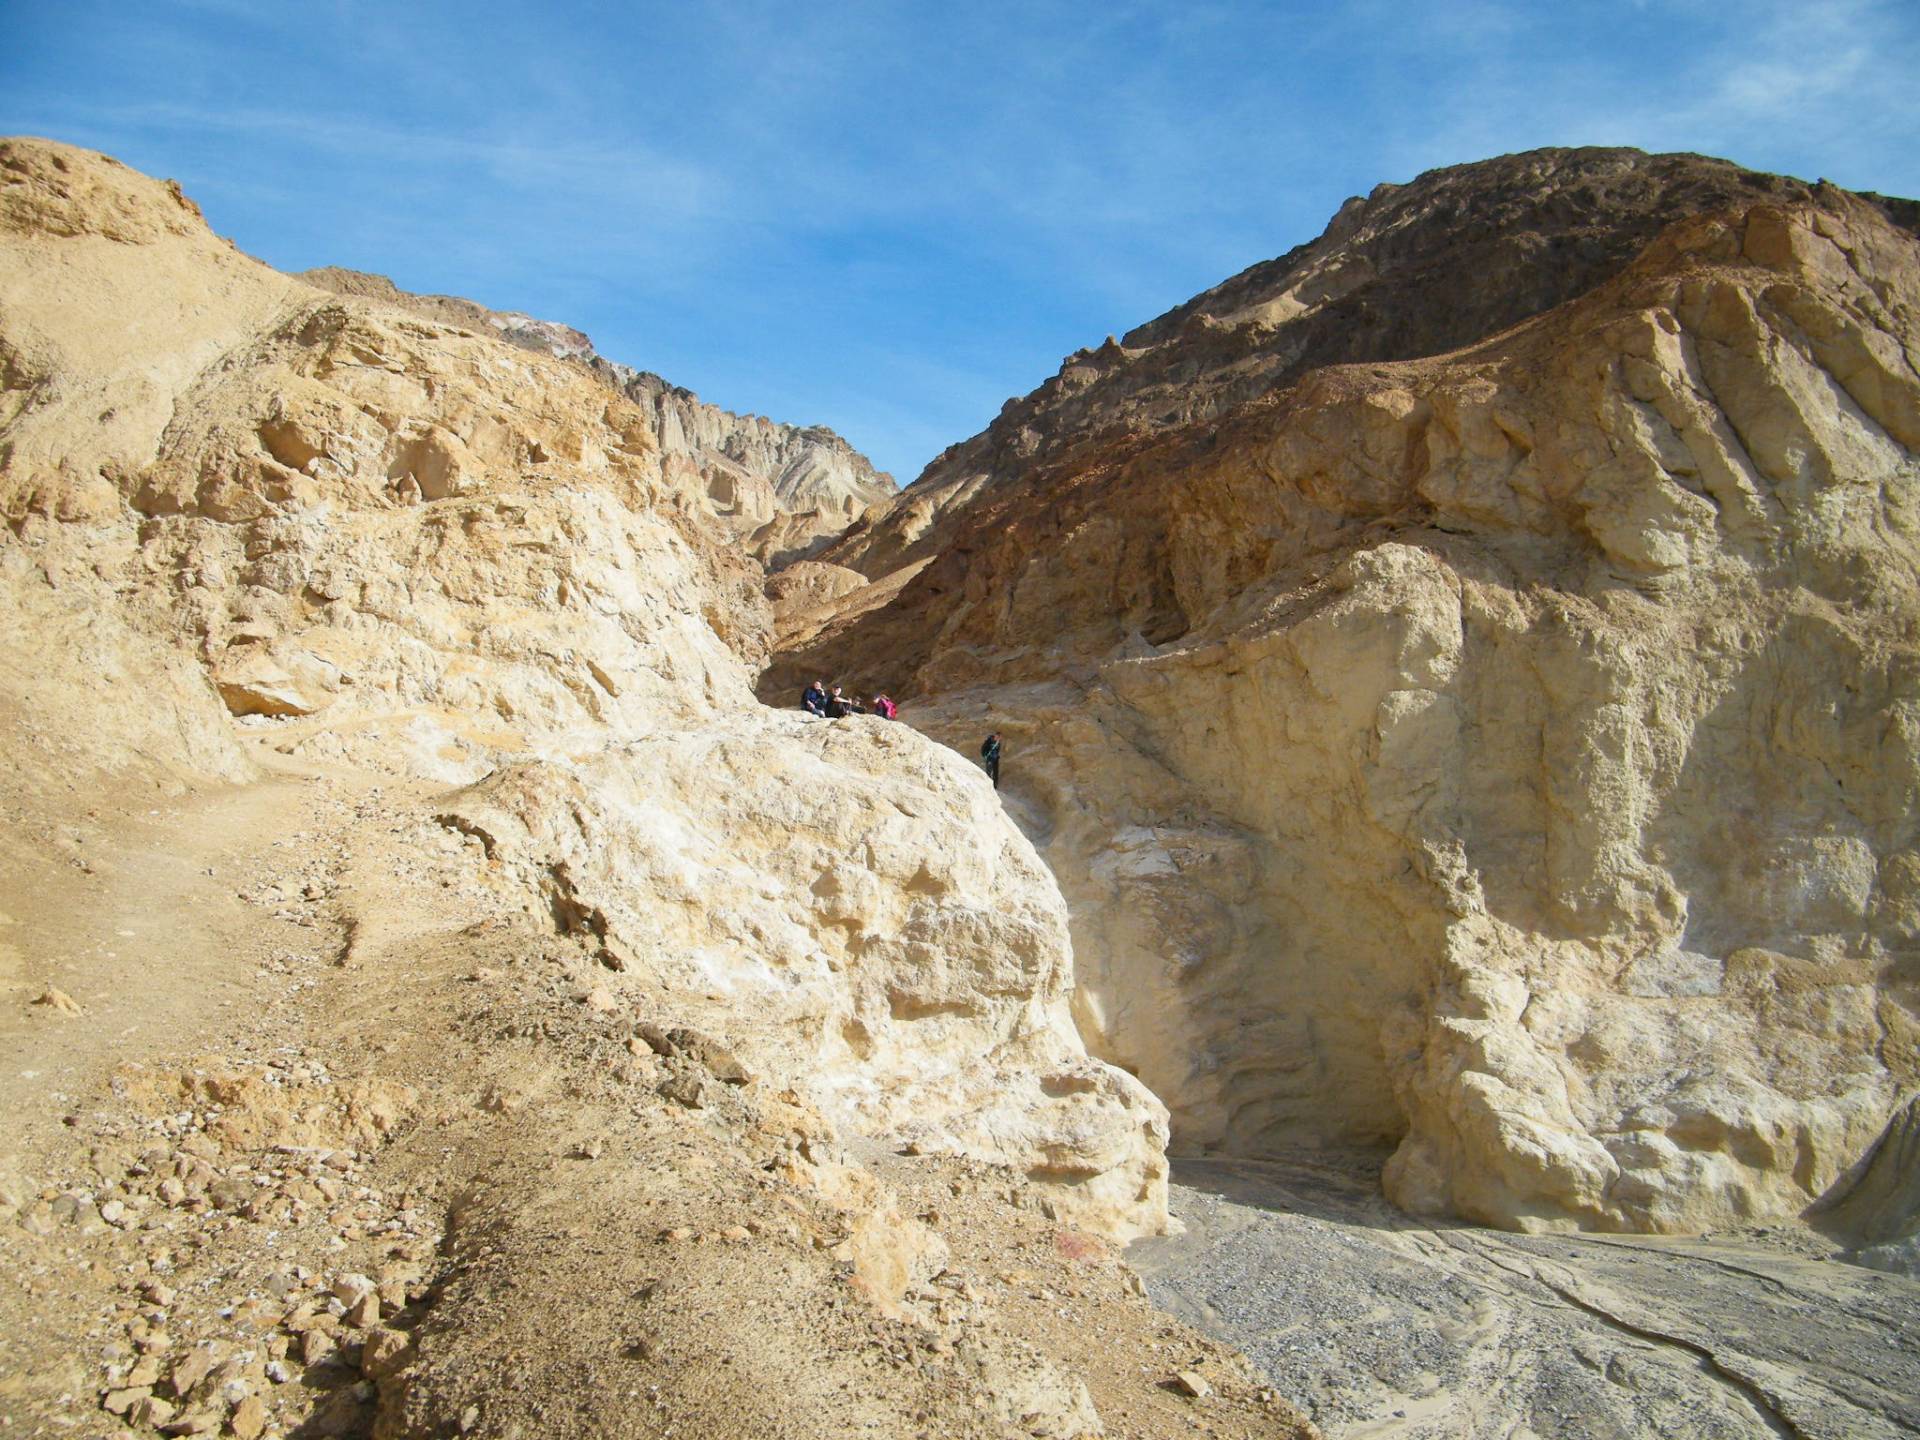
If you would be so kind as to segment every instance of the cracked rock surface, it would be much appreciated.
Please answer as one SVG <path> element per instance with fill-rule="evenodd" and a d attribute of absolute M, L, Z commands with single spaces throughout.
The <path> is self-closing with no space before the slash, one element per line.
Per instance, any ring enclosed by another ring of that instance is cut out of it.
<path fill-rule="evenodd" d="M 1156 1303 L 1239 1347 L 1330 1436 L 1487 1437 L 1795 1436 L 1815 1440 L 1911 1435 L 1920 1424 L 1920 1283 L 1828 1259 L 1803 1231 L 1764 1230 L 1684 1239 L 1515 1234 L 1415 1220 L 1380 1199 L 1377 1158 L 1351 1152 L 1302 1153 L 1282 1161 L 1196 1160 L 1176 1163 L 1173 1207 L 1187 1233 L 1135 1244 L 1128 1253 Z"/>

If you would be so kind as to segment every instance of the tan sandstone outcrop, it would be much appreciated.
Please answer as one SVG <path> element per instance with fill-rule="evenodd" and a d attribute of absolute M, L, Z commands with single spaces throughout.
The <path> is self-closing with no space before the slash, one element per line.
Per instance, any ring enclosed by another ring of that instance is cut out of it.
<path fill-rule="evenodd" d="M 869 512 L 893 498 L 894 482 L 828 426 L 790 426 L 755 415 L 739 415 L 700 400 L 697 395 L 654 374 L 601 360 L 595 368 L 650 415 L 666 472 L 697 493 L 702 493 L 719 526 L 744 544 L 749 553 L 770 566 L 784 565 L 816 552 Z"/>
<path fill-rule="evenodd" d="M 1020 1166 L 1080 1221 L 1129 1235 L 1165 1226 L 1164 1112 L 1140 1084 L 1085 1055 L 1067 1010 L 1071 962 L 1059 893 L 979 778 L 907 728 L 820 733 L 756 707 L 747 680 L 766 643 L 761 569 L 736 555 L 696 479 L 665 471 L 648 413 L 580 366 L 372 299 L 315 290 L 250 261 L 213 236 L 178 193 L 97 155 L 40 141 L 0 148 L 0 287 L 9 420 L 0 457 L 0 577 L 21 599 L 6 631 L 10 710 L 52 717 L 22 734 L 31 745 L 127 757 L 205 779 L 246 773 L 223 711 L 291 753 L 452 783 L 492 777 L 453 808 L 492 824 L 538 898 L 560 881 L 610 927 L 603 937 L 773 1077 L 819 1097 L 852 1130 Z M 62 672 L 35 673 L 32 651 L 65 630 L 97 673 L 82 702 L 49 709 Z"/>
<path fill-rule="evenodd" d="M 300 278 L 338 293 L 375 299 L 443 323 L 497 336 L 518 347 L 583 363 L 599 379 L 637 404 L 648 418 L 667 477 L 703 504 L 716 530 L 742 543 L 754 557 L 768 564 L 782 564 L 820 549 L 871 509 L 893 498 L 893 481 L 829 427 L 788 425 L 755 415 L 739 415 L 702 401 L 692 392 L 653 373 L 605 359 L 582 331 L 519 313 L 495 311 L 464 298 L 403 292 L 382 276 L 330 267 L 304 272 Z"/>
<path fill-rule="evenodd" d="M 1164 1109 L 1136 1079 L 1085 1056 L 1068 1011 L 1072 970 L 1064 905 L 1044 866 L 1003 814 L 983 776 L 907 727 L 874 718 L 834 722 L 764 712 L 635 738 L 575 765 L 511 765 L 451 800 L 448 815 L 541 891 L 570 928 L 593 937 L 625 975 L 606 983 L 671 995 L 689 1025 L 727 1030 L 750 1069 L 792 1078 L 848 1132 L 1018 1167 L 1074 1223 L 1124 1237 L 1165 1227 Z"/>
<path fill-rule="evenodd" d="M 1096 1052 L 1137 1072 L 1171 1107 L 1176 1145 L 1251 1154 L 1293 1144 L 1394 1145 L 1385 1184 L 1397 1204 L 1512 1226 L 1683 1231 L 1799 1214 L 1836 1197 L 1920 1080 L 1920 914 L 1914 910 L 1919 787 L 1920 251 L 1897 203 L 1749 179 L 1666 228 L 1619 274 L 1532 321 L 1437 359 L 1332 366 L 1235 405 L 1209 391 L 1200 425 L 1075 422 L 1035 438 L 1032 467 L 948 505 L 944 475 L 825 557 L 863 567 L 911 553 L 924 565 L 887 604 L 817 630 L 768 674 L 772 694 L 829 658 L 914 674 L 910 718 L 970 751 L 990 725 L 1006 734 L 1010 802 L 1061 881 L 1073 914 L 1082 1026 Z M 1306 262 L 1336 267 L 1345 214 Z M 1288 315 L 1274 315 L 1267 344 L 1285 364 Z M 1154 366 L 1178 374 L 1178 333 Z M 1440 176 L 1458 198 L 1468 168 Z"/>

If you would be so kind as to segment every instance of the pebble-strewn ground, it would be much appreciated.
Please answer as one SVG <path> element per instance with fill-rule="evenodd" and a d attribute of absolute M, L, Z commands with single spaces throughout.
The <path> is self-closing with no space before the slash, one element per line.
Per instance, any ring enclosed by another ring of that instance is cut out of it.
<path fill-rule="evenodd" d="M 1232 1352 L 1150 1306 L 1117 1246 L 1056 1219 L 1046 1198 L 1008 1168 L 838 1144 L 796 1094 L 748 1071 L 722 1044 L 613 994 L 592 948 L 555 935 L 468 837 L 436 820 L 431 787 L 283 763 L 269 736 L 256 752 L 281 774 L 254 786 L 77 806 L 52 846 L 25 809 L 0 846 L 0 958 L 12 957 L 0 1013 L 0 1202 L 0 1436 L 483 1437 L 490 1435 L 1055 1437 L 1306 1437 L 1312 1430 Z"/>

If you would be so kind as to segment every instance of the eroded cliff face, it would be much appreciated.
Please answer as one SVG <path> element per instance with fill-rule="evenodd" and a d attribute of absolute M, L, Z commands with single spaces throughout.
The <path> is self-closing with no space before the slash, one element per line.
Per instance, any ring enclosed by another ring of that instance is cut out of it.
<path fill-rule="evenodd" d="M 665 471 L 705 497 L 719 524 L 761 562 L 776 568 L 804 559 L 826 546 L 866 513 L 893 499 L 894 482 L 834 431 L 824 426 L 795 427 L 752 415 L 741 416 L 700 400 L 695 394 L 654 374 L 602 361 L 595 367 L 651 416 Z"/>
<path fill-rule="evenodd" d="M 1065 357 L 1057 374 L 1026 396 L 1010 399 L 987 430 L 944 451 L 895 503 L 820 557 L 876 577 L 945 548 L 948 537 L 940 516 L 1016 494 L 1083 443 L 1110 444 L 1116 435 L 1149 436 L 1206 424 L 1325 366 L 1420 358 L 1466 346 L 1583 294 L 1621 272 L 1660 231 L 1680 217 L 1737 205 L 1804 202 L 1813 192 L 1806 184 L 1698 155 L 1648 155 L 1628 149 L 1542 149 L 1428 172 L 1407 185 L 1384 184 L 1345 203 L 1320 238 L 1245 271 L 1123 336 Z M 1910 229 L 1920 217 L 1914 202 L 1872 197 L 1870 201 Z"/>
<path fill-rule="evenodd" d="M 402 292 L 384 277 L 330 267 L 305 272 L 298 278 L 338 293 L 377 300 L 441 322 L 498 337 L 520 348 L 580 362 L 600 379 L 635 403 L 647 417 L 664 471 L 674 484 L 705 507 L 713 530 L 739 543 L 758 560 L 771 566 L 789 563 L 823 548 L 857 519 L 894 496 L 893 480 L 829 427 L 791 425 L 722 409 L 656 375 L 599 356 L 588 336 L 575 329 L 515 312 L 499 312 L 458 297 Z"/>
<path fill-rule="evenodd" d="M 926 554 L 889 602 L 810 629 L 768 679 L 776 687 L 831 657 L 913 678 L 915 720 L 970 749 L 990 724 L 1005 733 L 1012 799 L 1073 909 L 1082 1032 L 1169 1102 L 1178 1145 L 1248 1154 L 1292 1143 L 1393 1145 L 1385 1183 L 1396 1204 L 1510 1226 L 1682 1231 L 1798 1214 L 1838 1196 L 1920 1078 L 1920 911 L 1915 910 L 1920 631 L 1915 502 L 1920 429 L 1920 251 L 1890 203 L 1741 176 L 1734 206 L 1673 223 L 1613 279 L 1515 329 L 1441 358 L 1325 368 L 1193 426 L 1070 432 L 1017 486 L 983 489 L 915 541 Z M 872 534 L 916 524 L 910 490 Z M 1314 262 L 1339 268 L 1345 211 Z"/>
<path fill-rule="evenodd" d="M 446 824 L 486 837 L 507 895 L 599 955 L 622 1005 L 660 1007 L 747 1057 L 757 1079 L 828 1115 L 822 1137 L 885 1136 L 927 1151 L 1009 1166 L 1062 1218 L 1121 1238 L 1165 1228 L 1164 1110 L 1138 1082 L 1087 1056 L 1070 1021 L 1071 957 L 1060 894 L 979 776 L 915 732 L 873 721 L 830 731 L 758 709 L 748 679 L 764 648 L 763 570 L 738 556 L 700 483 L 663 462 L 649 412 L 578 366 L 374 300 L 319 291 L 247 259 L 209 233 L 188 200 L 102 157 L 39 141 L 0 147 L 0 318 L 6 381 L 1 481 L 10 801 L 39 814 L 85 777 L 140 766 L 164 785 L 248 778 L 254 763 L 238 740 L 268 736 L 279 754 L 417 781 L 476 784 L 446 804 Z M 382 928 L 369 917 L 348 932 L 363 949 Z"/>

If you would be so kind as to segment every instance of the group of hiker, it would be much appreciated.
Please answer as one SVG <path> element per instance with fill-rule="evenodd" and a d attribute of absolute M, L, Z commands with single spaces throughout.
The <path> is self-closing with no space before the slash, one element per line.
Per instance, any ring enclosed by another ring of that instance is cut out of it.
<path fill-rule="evenodd" d="M 841 686 L 835 685 L 829 689 L 822 680 L 816 679 L 803 690 L 800 703 L 803 710 L 821 718 L 837 719 L 859 714 L 874 714 L 890 720 L 898 717 L 898 704 L 885 694 L 876 694 L 869 705 L 863 705 L 857 697 L 845 695 Z"/>
<path fill-rule="evenodd" d="M 845 695 L 841 686 L 835 685 L 829 688 L 823 680 L 815 679 L 803 689 L 800 704 L 803 711 L 820 718 L 837 719 L 853 715 L 874 714 L 890 720 L 898 718 L 898 704 L 884 693 L 874 695 L 869 705 L 863 705 L 858 698 Z M 997 790 L 1000 784 L 1001 741 L 998 732 L 988 734 L 980 750 L 981 762 Z"/>

